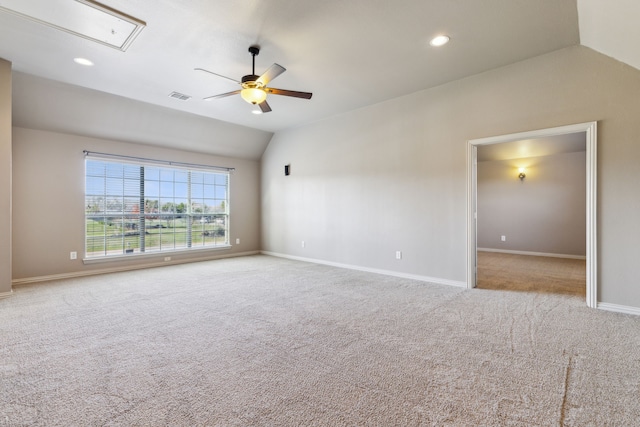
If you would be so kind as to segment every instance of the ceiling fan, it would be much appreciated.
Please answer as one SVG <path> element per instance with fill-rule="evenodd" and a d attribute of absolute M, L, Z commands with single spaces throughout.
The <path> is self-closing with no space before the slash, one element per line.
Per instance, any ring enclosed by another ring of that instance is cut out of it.
<path fill-rule="evenodd" d="M 210 100 L 240 94 L 243 99 L 249 103 L 260 107 L 261 112 L 266 113 L 272 111 L 266 100 L 268 94 L 272 94 L 306 99 L 310 99 L 313 93 L 271 88 L 266 86 L 268 83 L 287 70 L 280 65 L 275 63 L 270 67 L 260 76 L 255 74 L 255 56 L 259 54 L 260 50 L 259 46 L 250 46 L 248 50 L 252 56 L 252 74 L 243 76 L 240 81 L 200 68 L 195 68 L 196 71 L 202 71 L 233 81 L 243 87 L 241 89 L 229 92 L 204 98 L 204 100 Z"/>

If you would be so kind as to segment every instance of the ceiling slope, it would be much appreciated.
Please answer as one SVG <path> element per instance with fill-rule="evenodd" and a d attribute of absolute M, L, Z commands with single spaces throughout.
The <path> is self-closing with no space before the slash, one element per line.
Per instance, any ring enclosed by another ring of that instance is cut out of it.
<path fill-rule="evenodd" d="M 640 70 L 640 48 L 638 44 L 640 37 L 640 26 L 638 22 L 640 15 L 640 0 L 578 0 L 579 23 L 581 44 L 636 68 Z"/>
<path fill-rule="evenodd" d="M 260 159 L 273 134 L 269 132 L 208 118 L 72 85 L 17 72 L 13 74 L 13 121 L 14 126 L 138 143 L 229 157 L 256 160 Z"/>
<path fill-rule="evenodd" d="M 0 57 L 11 61 L 15 71 L 184 112 L 271 132 L 299 125 L 432 87 L 579 43 L 577 0 L 537 0 L 533 1 L 491 0 L 474 1 L 464 0 L 268 0 L 221 1 L 217 0 L 100 0 L 106 5 L 145 22 L 146 26 L 124 52 L 0 10 Z M 269 103 L 274 111 L 261 115 L 250 114 L 253 107 L 236 96 L 206 102 L 201 98 L 238 89 L 233 81 L 193 70 L 200 67 L 238 80 L 251 71 L 251 57 L 247 50 L 254 43 L 262 48 L 256 59 L 256 72 L 260 74 L 275 62 L 288 69 L 272 83 L 277 88 L 313 92 L 313 99 L 306 100 L 270 95 Z M 429 46 L 429 39 L 442 32 L 452 37 L 450 43 L 440 49 Z M 71 0 L 29 0 L 40 7 L 51 8 Z M 83 67 L 73 62 L 74 57 L 86 57 L 96 64 L 92 67 Z M 184 101 L 167 96 L 175 91 L 192 97 Z M 26 109 L 20 109 L 18 119 L 23 123 L 29 120 Z M 13 3 L 17 0 L 0 0 L 0 7 Z M 18 89 L 14 96 L 22 97 Z"/>

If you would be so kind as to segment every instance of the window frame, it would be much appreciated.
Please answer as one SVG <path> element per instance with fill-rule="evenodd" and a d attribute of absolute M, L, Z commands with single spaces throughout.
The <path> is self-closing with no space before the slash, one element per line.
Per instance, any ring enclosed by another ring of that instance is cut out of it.
<path fill-rule="evenodd" d="M 85 150 L 84 179 L 84 264 L 104 261 L 164 256 L 166 262 L 169 254 L 222 250 L 231 248 L 230 225 L 230 193 L 232 168 L 165 162 L 111 155 L 90 155 Z M 98 251 L 92 250 L 90 224 L 91 219 L 99 225 L 95 230 L 103 234 L 97 234 Z M 187 186 L 187 194 L 176 195 L 176 183 Z M 109 178 L 112 185 L 122 183 L 122 189 L 107 189 Z M 169 193 L 159 188 L 168 184 L 174 189 Z M 98 166 L 102 171 L 90 173 L 91 164 Z M 126 174 L 136 169 L 140 171 L 137 178 Z M 110 176 L 109 167 L 123 173 Z M 177 199 L 186 204 L 179 213 Z M 203 189 L 199 195 L 192 194 L 195 188 Z M 186 181 L 176 180 L 178 175 L 188 177 Z M 121 233 L 109 236 L 108 231 L 117 230 Z M 107 201 L 117 208 L 110 212 Z M 131 242 L 137 239 L 140 243 L 132 248 Z M 127 180 L 135 185 L 124 188 Z M 157 179 L 149 176 L 148 172 L 153 173 Z M 155 185 L 156 192 L 148 191 Z M 138 186 L 134 196 L 131 190 Z M 98 182 L 98 187 L 88 188 Z M 171 211 L 163 211 L 166 205 Z M 198 178 L 198 182 L 193 181 L 194 176 Z M 102 184 L 104 188 L 95 190 Z M 177 231 L 184 226 L 184 231 Z"/>

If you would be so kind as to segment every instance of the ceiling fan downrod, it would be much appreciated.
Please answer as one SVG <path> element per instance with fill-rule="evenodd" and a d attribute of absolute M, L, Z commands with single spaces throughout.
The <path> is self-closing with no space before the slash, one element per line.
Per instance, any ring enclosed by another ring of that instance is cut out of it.
<path fill-rule="evenodd" d="M 251 53 L 252 57 L 252 75 L 255 75 L 255 56 L 259 54 L 260 49 L 259 47 L 254 45 L 255 46 L 250 46 L 248 50 Z"/>

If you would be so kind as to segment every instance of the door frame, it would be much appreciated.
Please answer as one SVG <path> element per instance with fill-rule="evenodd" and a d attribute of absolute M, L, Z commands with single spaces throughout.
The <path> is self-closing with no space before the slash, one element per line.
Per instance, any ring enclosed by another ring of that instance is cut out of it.
<path fill-rule="evenodd" d="M 529 139 L 534 139 L 581 132 L 586 132 L 586 293 L 586 302 L 588 307 L 597 308 L 597 205 L 597 121 L 589 122 L 524 132 L 469 140 L 467 146 L 467 280 L 467 289 L 476 287 L 477 275 L 477 146 L 485 145 Z"/>

